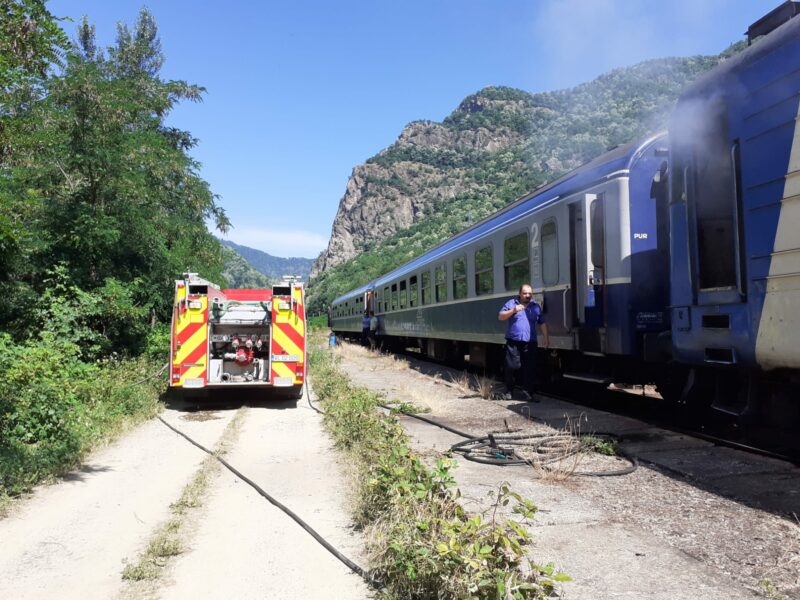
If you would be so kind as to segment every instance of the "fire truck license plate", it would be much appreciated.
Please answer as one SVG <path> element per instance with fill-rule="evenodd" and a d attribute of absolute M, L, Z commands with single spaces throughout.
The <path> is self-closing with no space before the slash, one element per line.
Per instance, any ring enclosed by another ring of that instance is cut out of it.
<path fill-rule="evenodd" d="M 204 380 L 201 378 L 186 378 L 183 383 L 183 388 L 198 388 L 204 386 Z"/>
<path fill-rule="evenodd" d="M 272 362 L 299 362 L 299 355 L 272 355 Z"/>
<path fill-rule="evenodd" d="M 284 386 L 293 386 L 294 382 L 292 377 L 276 377 L 273 385 L 277 387 Z"/>

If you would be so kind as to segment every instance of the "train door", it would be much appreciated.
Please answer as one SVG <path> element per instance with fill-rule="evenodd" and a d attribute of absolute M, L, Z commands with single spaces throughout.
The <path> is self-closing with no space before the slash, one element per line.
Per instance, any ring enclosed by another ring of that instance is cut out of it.
<path fill-rule="evenodd" d="M 602 194 L 584 194 L 580 200 L 569 205 L 571 249 L 570 254 L 571 287 L 574 312 L 572 316 L 573 325 L 578 331 L 578 347 L 582 350 L 592 352 L 602 351 L 601 331 L 605 326 L 605 246 L 604 223 L 604 200 Z"/>
<path fill-rule="evenodd" d="M 368 289 L 364 294 L 363 299 L 363 314 L 367 315 L 371 315 L 375 311 L 374 300 L 374 294 L 372 289 Z"/>

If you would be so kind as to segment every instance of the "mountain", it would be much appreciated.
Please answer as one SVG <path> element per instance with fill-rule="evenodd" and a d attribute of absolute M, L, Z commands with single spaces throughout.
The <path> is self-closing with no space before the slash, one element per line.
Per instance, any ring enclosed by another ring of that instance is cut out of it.
<path fill-rule="evenodd" d="M 229 288 L 271 288 L 273 280 L 258 271 L 254 268 L 236 251 L 226 246 L 222 247 L 224 262 L 224 268 L 222 273 Z"/>
<path fill-rule="evenodd" d="M 284 258 L 273 256 L 265 252 L 245 246 L 226 240 L 220 240 L 221 243 L 237 252 L 242 257 L 257 271 L 273 280 L 279 280 L 285 275 L 299 275 L 302 281 L 308 281 L 310 271 L 313 259 L 296 257 Z"/>
<path fill-rule="evenodd" d="M 684 86 L 745 46 L 741 41 L 719 55 L 656 59 L 608 72 L 592 81 L 569 89 L 535 94 L 507 87 L 488 87 L 464 99 L 443 122 L 419 121 L 408 124 L 394 143 L 353 170 L 337 212 L 327 248 L 313 264 L 309 292 L 314 309 L 326 307 L 333 298 L 410 259 L 543 184 L 553 180 L 615 146 L 640 138 L 665 126 L 672 107 Z"/>

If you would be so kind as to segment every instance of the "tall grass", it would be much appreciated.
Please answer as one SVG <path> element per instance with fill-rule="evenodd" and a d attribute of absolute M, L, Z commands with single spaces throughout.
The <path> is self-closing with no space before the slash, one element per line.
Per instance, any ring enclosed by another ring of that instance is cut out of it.
<path fill-rule="evenodd" d="M 338 353 L 318 350 L 311 355 L 312 384 L 323 405 L 325 424 L 336 444 L 349 458 L 356 478 L 354 517 L 367 536 L 372 574 L 385 584 L 385 597 L 393 599 L 469 598 L 491 600 L 543 598 L 552 592 L 557 581 L 569 579 L 549 565 L 538 565 L 527 557 L 531 538 L 524 522 L 532 518 L 537 507 L 504 485 L 500 486 L 485 512 L 468 514 L 458 502 L 460 495 L 452 475 L 453 461 L 442 457 L 430 468 L 411 450 L 406 434 L 394 416 L 385 416 L 375 408 L 381 398 L 366 388 L 353 386 L 337 367 Z"/>

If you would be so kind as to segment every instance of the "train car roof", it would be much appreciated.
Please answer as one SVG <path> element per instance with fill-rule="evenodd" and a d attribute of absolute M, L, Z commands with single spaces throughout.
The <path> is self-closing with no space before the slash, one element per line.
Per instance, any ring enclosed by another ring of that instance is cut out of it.
<path fill-rule="evenodd" d="M 688 86 L 680 96 L 678 102 L 678 106 L 684 101 L 701 96 L 705 97 L 711 95 L 714 91 L 724 87 L 735 86 L 735 89 L 740 89 L 735 78 L 737 72 L 760 60 L 780 47 L 800 37 L 800 16 L 794 16 L 762 37 L 756 39 L 750 46 L 739 53 L 729 58 Z"/>
<path fill-rule="evenodd" d="M 645 150 L 665 137 L 666 132 L 660 132 L 645 139 L 616 147 L 548 184 L 542 186 L 489 216 L 423 254 L 365 285 L 350 291 L 334 300 L 334 304 L 385 284 L 397 277 L 415 270 L 427 262 L 433 261 L 453 250 L 540 207 L 561 197 L 568 196 L 603 181 L 625 175 Z"/>

